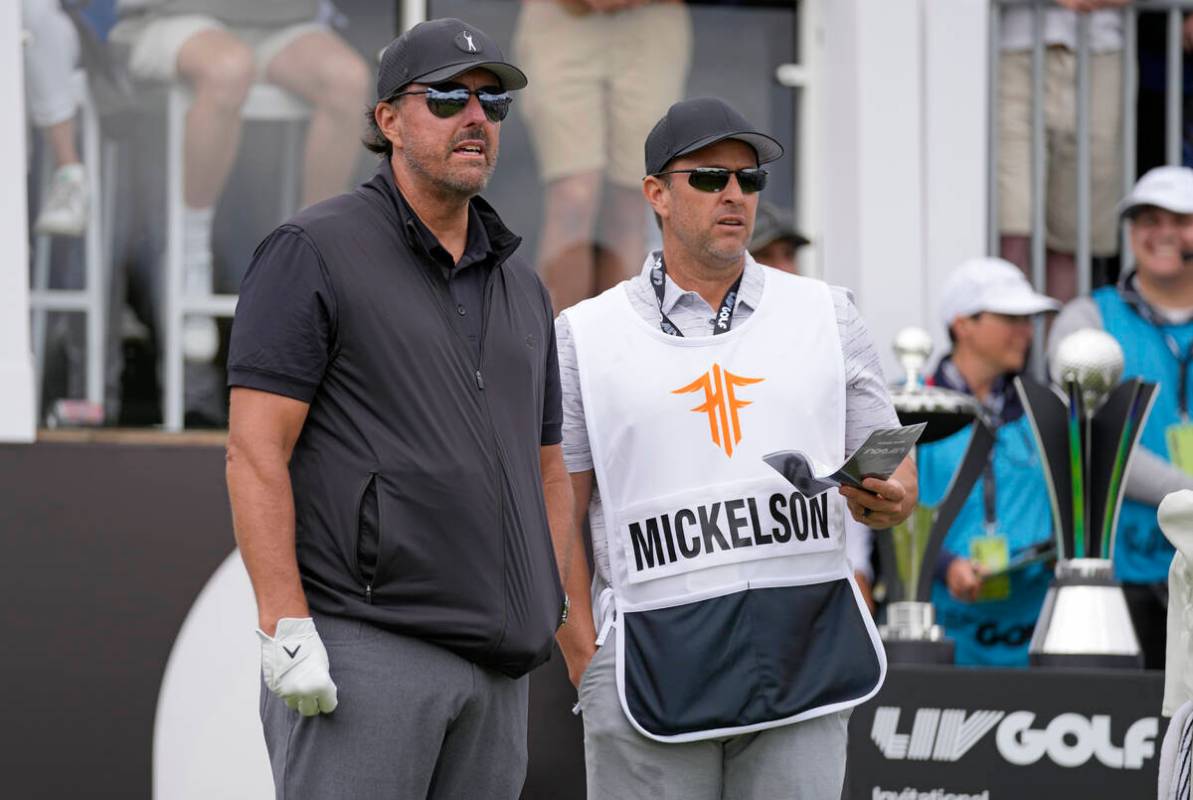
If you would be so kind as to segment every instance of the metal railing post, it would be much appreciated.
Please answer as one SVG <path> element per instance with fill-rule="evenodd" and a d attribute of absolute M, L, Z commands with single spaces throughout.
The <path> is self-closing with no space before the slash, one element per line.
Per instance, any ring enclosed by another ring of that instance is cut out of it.
<path fill-rule="evenodd" d="M 1032 57 L 1031 61 L 1032 79 L 1031 134 L 1032 139 L 1031 162 L 1032 188 L 1031 196 L 1032 226 L 1030 243 L 1032 283 L 1038 292 L 1046 292 L 1046 258 L 1045 219 L 1046 192 L 1044 110 L 1045 82 L 1044 78 L 1045 58 L 1043 30 L 1044 26 L 1044 6 L 1038 2 L 1034 8 Z M 1032 360 L 1036 379 L 1045 380 L 1043 319 L 1036 317 L 1032 349 Z"/>
<path fill-rule="evenodd" d="M 1183 55 L 1182 40 L 1182 16 L 1180 8 L 1172 7 L 1168 13 L 1167 35 L 1166 126 L 1166 164 L 1178 166 L 1181 162 L 1181 116 Z"/>
<path fill-rule="evenodd" d="M 1089 37 L 1090 27 L 1088 14 L 1079 14 L 1077 29 L 1078 42 L 1075 83 L 1077 174 L 1076 202 L 1077 216 L 1075 262 L 1078 296 L 1088 296 L 1091 288 L 1091 212 L 1090 79 L 1090 46 Z"/>
<path fill-rule="evenodd" d="M 1137 60 L 1136 26 L 1137 20 L 1136 12 L 1130 5 L 1123 9 L 1123 29 L 1124 45 L 1122 53 L 1122 114 L 1121 135 L 1123 151 L 1122 164 L 1123 169 L 1121 195 L 1125 196 L 1134 185 L 1136 166 L 1136 132 Z M 1134 259 L 1129 240 L 1128 225 L 1122 220 L 1119 224 L 1120 238 L 1120 262 L 1121 272 L 1125 273 L 1133 267 Z"/>
<path fill-rule="evenodd" d="M 987 176 L 988 185 L 987 214 L 988 238 L 987 245 L 988 255 L 1000 256 L 1000 225 L 998 176 L 999 172 L 1000 94 L 1001 45 L 1001 5 L 995 1 L 990 7 L 988 30 L 988 96 L 987 141 L 988 153 Z"/>

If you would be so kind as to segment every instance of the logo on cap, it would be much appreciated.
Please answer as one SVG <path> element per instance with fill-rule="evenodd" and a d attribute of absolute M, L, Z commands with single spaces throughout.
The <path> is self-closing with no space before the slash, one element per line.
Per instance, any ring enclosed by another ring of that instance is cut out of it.
<path fill-rule="evenodd" d="M 462 31 L 453 39 L 456 46 L 463 51 L 471 53 L 479 52 L 479 48 L 474 41 L 473 36 L 469 31 Z"/>

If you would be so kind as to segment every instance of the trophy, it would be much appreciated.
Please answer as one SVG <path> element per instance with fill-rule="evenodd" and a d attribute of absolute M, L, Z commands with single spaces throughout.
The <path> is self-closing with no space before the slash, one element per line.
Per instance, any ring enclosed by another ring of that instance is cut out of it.
<path fill-rule="evenodd" d="M 1130 460 L 1154 400 L 1156 385 L 1133 379 L 1120 383 L 1124 354 L 1115 339 L 1101 330 L 1088 329 L 1075 332 L 1060 342 L 1052 369 L 1053 387 L 1047 387 L 1021 376 L 1014 383 L 1027 413 L 1042 461 L 1051 503 L 1058 559 L 1054 576 L 1028 649 L 1032 665 L 1142 668 L 1142 656 L 1120 584 L 1115 580 L 1112 562 L 1115 528 Z"/>
<path fill-rule="evenodd" d="M 892 390 L 892 399 L 902 424 L 906 425 L 924 422 L 928 425 L 919 440 L 920 444 L 945 438 L 967 426 L 978 415 L 978 406 L 975 399 L 965 394 L 937 387 L 928 387 L 923 384 L 922 371 L 933 348 L 931 337 L 925 330 L 917 327 L 906 327 L 896 335 L 892 348 L 905 372 L 905 382 Z"/>
<path fill-rule="evenodd" d="M 995 437 L 982 419 L 978 402 L 969 395 L 937 387 L 925 387 L 920 375 L 932 349 L 932 341 L 927 331 L 912 327 L 901 330 L 895 338 L 893 349 L 906 374 L 905 384 L 892 391 L 892 399 L 902 425 L 926 423 L 926 427 L 918 442 L 922 444 L 943 439 L 973 424 L 974 434 L 968 449 L 944 499 L 937 510 L 919 507 L 907 521 L 894 529 L 891 536 L 875 537 L 883 563 L 896 566 L 888 583 L 890 596 L 898 598 L 887 604 L 887 623 L 878 627 L 889 658 L 892 662 L 953 664 L 954 644 L 935 623 L 931 595 L 933 572 L 945 534 L 955 519 L 985 463 Z"/>

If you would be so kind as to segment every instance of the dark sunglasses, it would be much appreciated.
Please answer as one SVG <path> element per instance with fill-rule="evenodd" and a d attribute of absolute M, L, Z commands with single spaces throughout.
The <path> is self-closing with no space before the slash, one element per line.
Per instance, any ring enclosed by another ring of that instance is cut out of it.
<path fill-rule="evenodd" d="M 449 118 L 461 112 L 468 103 L 470 96 L 476 96 L 487 119 L 492 122 L 500 122 L 507 116 L 512 100 L 512 95 L 507 91 L 503 91 L 498 87 L 483 87 L 473 90 L 455 83 L 404 92 L 393 95 L 392 99 L 410 95 L 425 95 L 428 109 L 438 118 Z"/>
<path fill-rule="evenodd" d="M 746 194 L 757 193 L 765 187 L 768 173 L 760 168 L 745 168 L 736 170 L 708 167 L 674 170 L 657 173 L 655 175 L 688 174 L 688 184 L 701 192 L 717 193 L 725 190 L 731 175 L 735 175 L 742 192 Z"/>

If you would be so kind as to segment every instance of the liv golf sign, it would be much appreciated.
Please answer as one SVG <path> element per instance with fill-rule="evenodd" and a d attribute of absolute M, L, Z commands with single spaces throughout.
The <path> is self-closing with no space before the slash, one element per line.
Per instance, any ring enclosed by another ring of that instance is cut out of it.
<path fill-rule="evenodd" d="M 1055 799 L 1057 789 L 1083 790 L 1083 798 L 1154 796 L 1159 745 L 1166 721 L 1159 716 L 1163 674 L 1157 672 L 1037 670 L 1011 671 L 892 666 L 884 689 L 873 702 L 855 710 L 851 723 L 847 797 L 874 800 L 960 800 L 968 798 L 1029 800 L 1034 797 Z"/>
<path fill-rule="evenodd" d="M 992 729 L 997 728 L 995 739 L 998 752 L 1008 763 L 1024 767 L 1033 764 L 1046 756 L 1059 766 L 1069 768 L 1082 767 L 1093 758 L 1110 769 L 1139 769 L 1156 754 L 1156 737 L 1159 726 L 1158 716 L 1149 716 L 1137 720 L 1127 729 L 1121 747 L 1111 742 L 1111 716 L 1102 714 L 1089 717 L 1074 713 L 1062 713 L 1042 727 L 1036 727 L 1037 714 L 1029 711 L 1006 712 L 987 710 L 968 712 L 962 709 L 919 708 L 916 712 L 910 733 L 897 733 L 901 708 L 883 706 L 876 709 L 870 737 L 888 759 L 958 761 Z"/>

